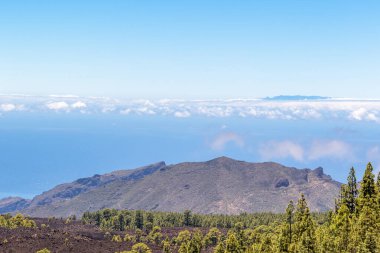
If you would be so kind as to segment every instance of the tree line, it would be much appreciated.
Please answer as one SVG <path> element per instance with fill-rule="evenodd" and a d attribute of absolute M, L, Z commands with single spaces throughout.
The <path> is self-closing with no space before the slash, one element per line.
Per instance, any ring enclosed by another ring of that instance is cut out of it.
<path fill-rule="evenodd" d="M 234 227 L 236 223 L 242 223 L 244 228 L 254 228 L 261 225 L 279 224 L 285 219 L 286 215 L 282 213 L 242 213 L 238 215 L 210 214 L 199 214 L 193 213 L 189 210 L 184 211 L 183 213 L 136 210 L 126 210 L 104 209 L 94 212 L 85 212 L 81 219 L 84 223 L 89 224 L 96 225 L 105 230 L 113 230 L 122 231 L 132 229 L 140 229 L 149 231 L 156 226 L 164 228 L 179 227 L 187 227 L 210 228 L 212 227 L 229 229 Z M 318 224 L 322 224 L 326 222 L 328 218 L 328 213 L 311 213 L 312 217 Z"/>
<path fill-rule="evenodd" d="M 197 253 L 203 251 L 219 253 L 253 253 L 257 252 L 300 253 L 318 253 L 331 252 L 354 253 L 376 253 L 380 251 L 380 177 L 375 178 L 372 165 L 368 163 L 362 180 L 358 184 L 355 173 L 355 169 L 351 168 L 347 179 L 347 183 L 342 185 L 339 197 L 335 200 L 335 209 L 325 213 L 311 213 L 304 195 L 300 196 L 296 204 L 291 201 L 283 214 L 273 214 L 269 213 L 232 215 L 205 215 L 193 214 L 189 211 L 182 213 L 156 212 L 105 209 L 97 212 L 85 213 L 82 218 L 83 222 L 97 225 L 106 230 L 133 230 L 134 234 L 126 233 L 124 238 L 111 238 L 116 244 L 119 240 L 133 242 L 136 246 L 129 252 L 150 252 L 149 243 L 155 243 L 160 245 L 163 252 Z M 160 227 L 185 227 L 178 235 L 170 238 L 161 233 Z M 199 229 L 189 229 L 192 227 L 205 227 L 209 228 L 205 234 Z"/>

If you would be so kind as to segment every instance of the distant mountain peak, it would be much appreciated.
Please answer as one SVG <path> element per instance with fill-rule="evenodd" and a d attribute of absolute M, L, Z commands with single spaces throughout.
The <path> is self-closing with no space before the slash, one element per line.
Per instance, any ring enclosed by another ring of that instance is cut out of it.
<path fill-rule="evenodd" d="M 226 156 L 222 156 L 215 158 L 206 162 L 210 163 L 217 162 L 217 163 L 232 162 L 241 162 L 239 161 Z"/>

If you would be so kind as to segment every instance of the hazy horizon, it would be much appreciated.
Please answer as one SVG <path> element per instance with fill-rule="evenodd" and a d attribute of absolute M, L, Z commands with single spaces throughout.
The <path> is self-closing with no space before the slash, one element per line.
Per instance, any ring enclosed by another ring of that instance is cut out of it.
<path fill-rule="evenodd" d="M 15 177 L 0 179 L 0 197 L 15 195 L 29 198 L 59 184 L 94 175 L 106 173 L 114 170 L 135 168 L 163 160 L 169 164 L 187 161 L 205 161 L 221 156 L 252 162 L 274 161 L 289 166 L 314 169 L 320 166 L 336 180 L 343 182 L 351 166 L 355 166 L 360 176 L 367 162 L 372 161 L 377 172 L 380 167 L 380 129 L 380 100 L 363 100 L 324 98 L 284 97 L 265 99 L 174 100 L 170 99 L 147 100 L 119 99 L 104 97 L 59 96 L 26 96 L 0 95 L 0 153 L 0 165 L 4 173 L 11 174 Z"/>

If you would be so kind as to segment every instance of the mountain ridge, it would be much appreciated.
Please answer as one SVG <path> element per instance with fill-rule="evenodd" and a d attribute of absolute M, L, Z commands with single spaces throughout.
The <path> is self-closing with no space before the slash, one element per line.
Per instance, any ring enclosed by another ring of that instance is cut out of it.
<path fill-rule="evenodd" d="M 168 165 L 164 161 L 131 170 L 117 170 L 106 174 L 78 179 L 70 183 L 61 184 L 37 196 L 17 208 L 3 207 L 3 210 L 18 211 L 28 215 L 38 217 L 80 215 L 87 211 L 93 211 L 104 208 L 129 209 L 138 209 L 181 212 L 187 209 L 200 213 L 238 214 L 242 212 L 282 212 L 289 201 L 297 199 L 301 192 L 305 194 L 313 211 L 325 211 L 334 207 L 333 199 L 339 194 L 340 183 L 334 180 L 323 172 L 323 168 L 319 167 L 313 170 L 288 167 L 274 162 L 254 163 L 236 160 L 223 156 L 204 162 L 186 162 Z"/>

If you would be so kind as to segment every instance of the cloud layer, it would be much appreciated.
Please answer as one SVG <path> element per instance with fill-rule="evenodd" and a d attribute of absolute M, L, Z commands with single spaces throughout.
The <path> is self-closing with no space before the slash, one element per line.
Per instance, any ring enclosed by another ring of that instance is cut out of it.
<path fill-rule="evenodd" d="M 150 115 L 171 116 L 179 118 L 186 118 L 194 116 L 209 117 L 239 117 L 263 119 L 284 120 L 327 120 L 331 119 L 359 121 L 380 123 L 380 100 L 352 100 L 337 99 L 286 101 L 270 101 L 263 99 L 240 99 L 218 100 L 174 100 L 165 99 L 153 101 L 151 100 L 124 100 L 101 97 L 54 96 L 39 97 L 20 95 L 0 95 L 0 112 L 8 113 L 20 110 L 34 112 L 64 112 L 101 113 L 117 113 L 127 115 Z"/>

